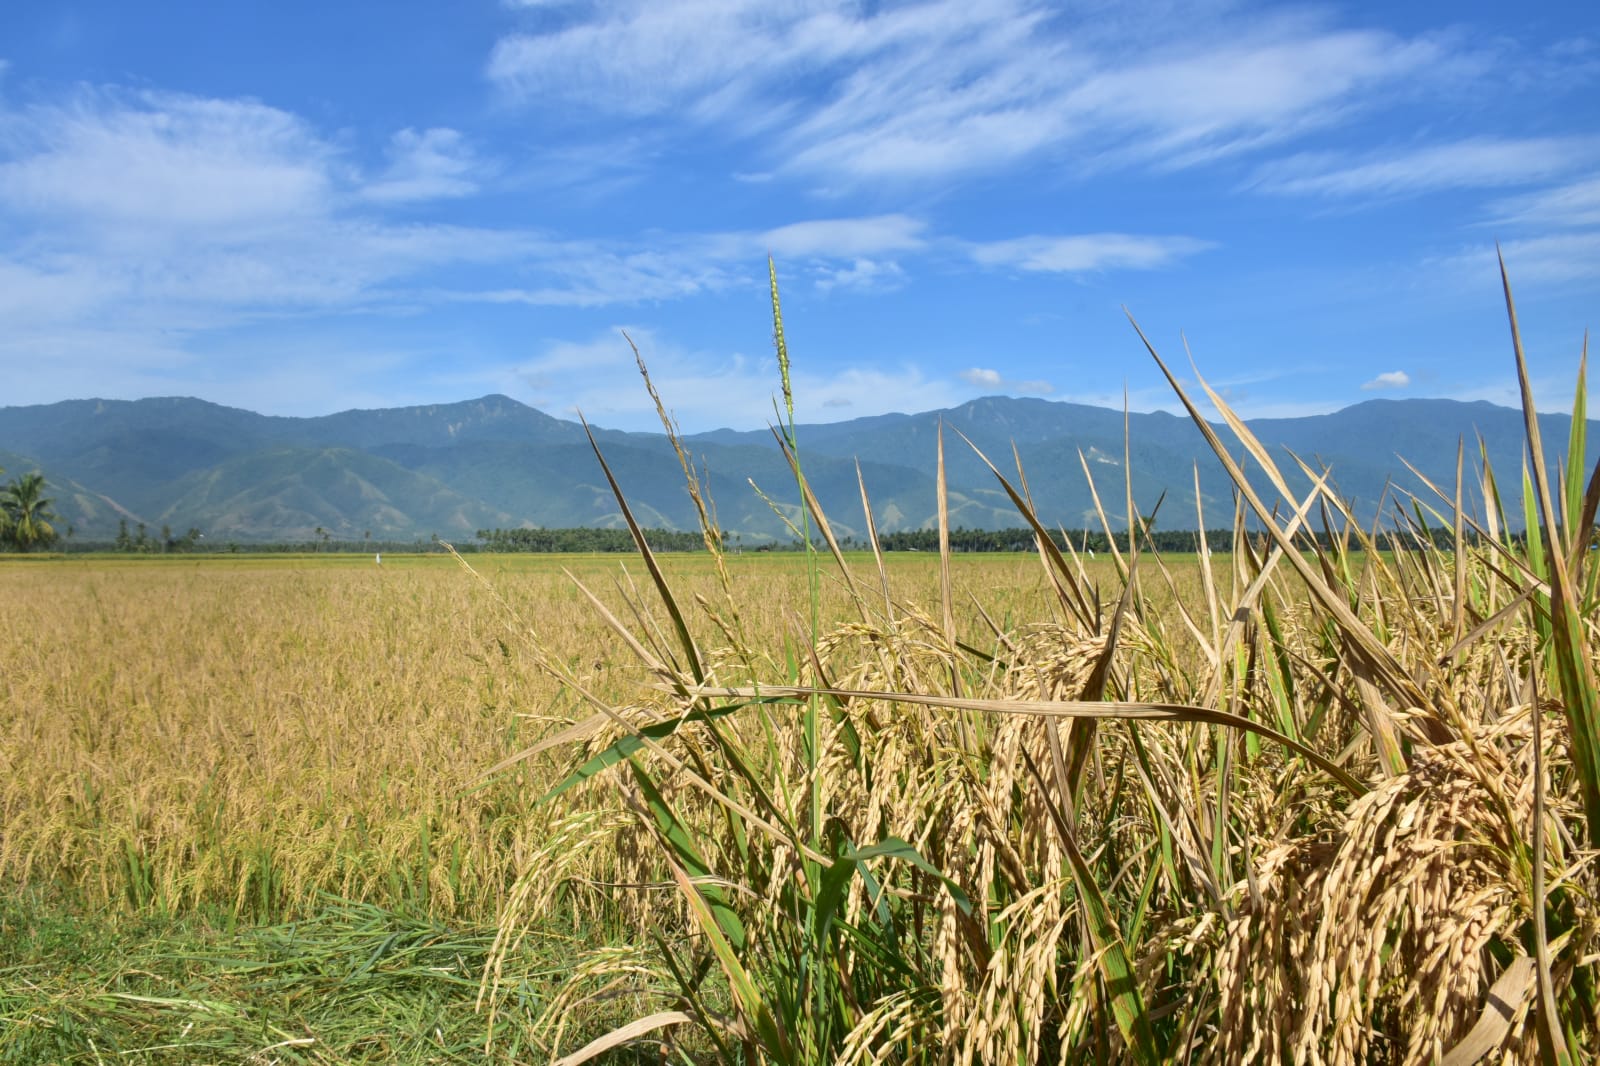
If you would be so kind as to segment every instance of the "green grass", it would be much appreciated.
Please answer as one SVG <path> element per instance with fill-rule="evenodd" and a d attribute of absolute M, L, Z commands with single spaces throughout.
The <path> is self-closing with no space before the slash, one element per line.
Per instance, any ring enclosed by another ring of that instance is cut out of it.
<path fill-rule="evenodd" d="M 216 914 L 112 916 L 75 910 L 31 887 L 0 893 L 0 1064 L 369 1063 L 507 1063 L 539 1060 L 550 1052 L 550 1006 L 566 988 L 581 953 L 595 950 L 595 936 L 535 932 L 507 963 L 518 979 L 502 991 L 495 1017 L 476 1008 L 480 981 L 495 929 L 453 926 L 421 915 L 330 899 L 317 915 L 299 923 L 253 926 Z M 567 1051 L 623 1020 L 638 1007 L 625 996 L 588 1004 L 563 1037 Z M 632 1049 L 607 1062 L 655 1061 Z"/>

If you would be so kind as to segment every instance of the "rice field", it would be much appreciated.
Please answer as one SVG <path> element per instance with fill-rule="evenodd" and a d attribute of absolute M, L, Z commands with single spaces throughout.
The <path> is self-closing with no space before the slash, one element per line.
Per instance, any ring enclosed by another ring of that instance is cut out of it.
<path fill-rule="evenodd" d="M 543 665 L 551 656 L 594 693 L 623 700 L 644 676 L 567 576 L 573 574 L 618 608 L 641 567 L 613 556 L 473 556 L 480 581 L 447 555 L 318 557 L 69 558 L 0 568 L 5 599 L 0 644 L 9 650 L 0 689 L 0 804 L 0 877 L 14 884 L 47 883 L 87 906 L 182 911 L 217 906 L 251 919 L 301 918 L 316 911 L 324 893 L 388 907 L 415 906 L 439 917 L 494 923 L 522 862 L 549 837 L 551 811 L 535 804 L 562 761 L 555 753 L 481 783 L 486 770 L 568 721 L 578 701 Z M 747 597 L 746 621 L 776 642 L 807 609 L 804 560 L 795 554 L 750 554 L 727 560 L 737 590 Z M 977 588 L 1000 587 L 1016 611 L 1043 592 L 1037 561 L 973 557 L 958 564 Z M 709 557 L 685 554 L 664 561 L 686 595 L 713 593 Z M 924 556 L 907 556 L 894 567 L 928 592 L 937 574 Z"/>
<path fill-rule="evenodd" d="M 487 1015 L 474 1011 L 499 919 L 521 877 L 537 874 L 553 840 L 616 829 L 616 811 L 595 795 L 552 806 L 536 802 L 567 770 L 567 754 L 556 750 L 485 779 L 488 769 L 570 722 L 580 701 L 547 668 L 554 659 L 590 692 L 622 701 L 645 677 L 573 582 L 575 577 L 619 611 L 642 566 L 619 556 L 472 556 L 476 577 L 448 555 L 368 557 L 364 555 L 13 558 L 0 563 L 0 646 L 8 649 L 0 686 L 0 896 L 12 901 L 0 909 L 0 1061 L 95 1061 L 102 1052 L 137 1061 L 214 1061 L 219 1048 L 243 1058 L 286 1039 L 220 1011 L 195 1013 L 196 1002 L 298 1017 L 280 989 L 228 977 L 242 962 L 316 986 L 327 974 L 299 972 L 312 952 L 318 969 L 360 970 L 386 941 L 416 940 L 452 962 L 451 984 L 429 991 L 404 956 L 399 973 L 363 973 L 403 1013 L 435 1001 L 478 1023 L 450 1034 L 460 1053 L 520 1062 L 530 1046 L 594 1029 L 632 999 L 569 1011 L 575 942 L 596 936 L 624 952 L 634 935 L 611 888 L 619 865 L 598 851 L 572 863 L 557 899 L 538 915 L 519 981 L 549 986 L 522 992 L 523 1032 L 504 1026 L 489 1049 Z M 360 1010 L 359 984 L 343 989 L 344 1014 L 301 1021 L 326 1037 L 278 1047 L 260 1061 L 435 1061 L 440 1041 L 389 1035 L 394 1018 Z M 778 646 L 810 608 L 802 556 L 752 553 L 725 560 L 749 623 Z M 968 557 L 955 568 L 1017 613 L 1038 608 L 1045 584 L 1036 558 Z M 708 555 L 680 555 L 662 561 L 685 595 L 715 596 L 719 587 Z M 933 557 L 907 554 L 889 564 L 908 592 L 937 595 Z M 838 614 L 844 597 L 831 580 L 821 588 L 824 610 Z M 86 952 L 93 971 L 75 974 L 67 957 Z"/>
<path fill-rule="evenodd" d="M 1600 686 L 1595 682 L 1600 570 L 1590 546 L 1600 506 L 1600 474 L 1584 471 L 1586 398 L 1580 379 L 1566 464 L 1547 470 L 1518 341 L 1530 461 L 1517 479 L 1463 455 L 1456 480 L 1391 510 L 1418 547 L 1381 554 L 1314 466 L 1267 453 L 1216 394 L 1217 426 L 1168 374 L 1236 486 L 1233 551 L 1170 559 L 1140 548 L 1092 560 L 1058 552 L 1034 516 L 1020 473 L 996 473 L 1037 535 L 1035 554 L 997 556 L 842 554 L 805 486 L 799 442 L 782 434 L 797 477 L 792 520 L 818 547 L 807 554 L 674 556 L 598 557 L 74 561 L 1 566 L 0 825 L 0 1061 L 739 1063 L 1578 1063 L 1600 1053 Z M 1332 545 L 1306 551 L 1295 535 L 1314 523 Z M 685 457 L 686 489 L 713 514 Z"/>

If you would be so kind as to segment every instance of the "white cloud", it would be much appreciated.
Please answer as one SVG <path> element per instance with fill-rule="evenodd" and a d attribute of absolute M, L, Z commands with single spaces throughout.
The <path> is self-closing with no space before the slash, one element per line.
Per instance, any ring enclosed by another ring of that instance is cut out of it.
<path fill-rule="evenodd" d="M 1474 61 L 1449 41 L 1330 26 L 1312 17 L 1231 10 L 1226 3 L 1201 12 L 1178 7 L 1131 18 L 1111 4 L 1064 10 L 1035 0 L 1000 0 L 977 6 L 962 0 L 932 0 L 869 8 L 842 0 L 798 0 L 777 4 L 746 0 L 688 0 L 674 4 L 621 0 L 574 10 L 571 17 L 508 34 L 497 43 L 487 66 L 488 77 L 522 106 L 547 109 L 579 107 L 599 113 L 702 124 L 725 136 L 759 136 L 775 169 L 823 174 L 835 180 L 915 179 L 994 169 L 1050 151 L 1083 167 L 1108 160 L 1168 167 L 1189 165 L 1290 137 L 1384 100 L 1380 95 L 1458 81 Z"/>
<path fill-rule="evenodd" d="M 541 355 L 521 365 L 518 372 L 531 387 L 541 389 L 570 375 L 581 375 L 586 372 L 610 372 L 621 369 L 634 370 L 635 361 L 624 334 L 643 347 L 654 347 L 658 343 L 655 333 L 650 328 L 633 324 L 621 324 L 586 341 L 559 340 L 547 343 Z"/>
<path fill-rule="evenodd" d="M 1055 390 L 1051 383 L 1041 380 L 1010 380 L 994 369 L 973 367 L 959 372 L 957 376 L 969 384 L 988 391 L 1027 395 L 1051 395 Z"/>
<path fill-rule="evenodd" d="M 1178 259 L 1198 253 L 1212 246 L 1209 242 L 1183 236 L 1144 236 L 1114 233 L 1068 236 L 1032 236 L 970 245 L 970 254 L 975 261 L 985 266 L 1007 266 L 1027 271 L 1064 273 L 1085 272 L 1113 269 L 1152 269 L 1168 265 Z"/>
<path fill-rule="evenodd" d="M 817 255 L 844 258 L 913 250 L 924 246 L 926 222 L 901 214 L 870 217 L 814 220 L 790 224 L 765 231 L 750 238 L 730 234 L 735 243 L 762 246 L 777 257 L 813 256 Z"/>
<path fill-rule="evenodd" d="M 855 365 L 831 374 L 819 374 L 803 369 L 793 375 L 798 421 L 833 421 L 843 417 L 853 418 L 892 412 L 915 412 L 951 407 L 961 398 L 946 382 L 927 378 L 915 365 L 883 366 Z"/>
<path fill-rule="evenodd" d="M 1165 166 L 1188 165 L 1281 140 L 1344 119 L 1350 111 L 1369 102 L 1373 92 L 1414 79 L 1426 82 L 1433 67 L 1449 69 L 1449 57 L 1443 47 L 1429 40 L 1406 40 L 1384 32 L 1331 30 L 1300 18 L 1260 19 L 1246 15 L 1250 22 L 1229 26 L 1226 19 L 1196 42 L 1172 45 L 1150 58 L 1112 64 L 1075 88 L 1070 100 L 1077 115 L 1096 126 L 1120 132 L 1132 141 L 1125 150 Z"/>
<path fill-rule="evenodd" d="M 537 279 L 530 285 L 449 294 L 455 300 L 536 306 L 595 307 L 671 300 L 765 282 L 764 257 L 775 254 L 782 270 L 794 269 L 822 291 L 848 288 L 884 291 L 906 283 L 906 268 L 886 253 L 936 254 L 954 249 L 985 266 L 1005 266 L 1035 272 L 1080 272 L 1163 267 L 1213 245 L 1189 237 L 1104 234 L 1061 237 L 1026 237 L 977 245 L 929 233 L 924 221 L 900 214 L 807 221 L 769 229 L 700 234 L 652 233 L 648 248 L 640 250 L 638 241 L 559 240 L 525 241 L 518 270 Z"/>
<path fill-rule="evenodd" d="M 1265 191 L 1288 195 L 1335 196 L 1393 196 L 1445 189 L 1497 187 L 1532 184 L 1573 171 L 1600 156 L 1600 143 L 1591 138 L 1565 137 L 1537 138 L 1479 138 L 1369 155 L 1359 160 L 1330 153 L 1300 154 L 1260 168 L 1254 184 Z"/>
<path fill-rule="evenodd" d="M 379 179 L 366 185 L 360 192 L 364 198 L 385 203 L 394 203 L 466 196 L 476 192 L 479 187 L 473 177 L 482 166 L 457 130 L 434 128 L 419 132 L 408 127 L 395 134 L 390 147 L 391 166 Z"/>
<path fill-rule="evenodd" d="M 654 233 L 643 251 L 639 241 L 554 240 L 529 253 L 519 268 L 537 278 L 536 285 L 454 294 L 457 299 L 495 303 L 587 307 L 671 300 L 765 281 L 765 256 L 776 255 L 782 269 L 795 262 L 820 288 L 891 288 L 903 282 L 904 270 L 897 262 L 879 258 L 883 253 L 922 250 L 933 242 L 924 236 L 925 222 L 902 215 L 810 220 L 769 229 L 699 234 Z"/>
<path fill-rule="evenodd" d="M 9 331 L 51 323 L 65 323 L 81 319 L 94 308 L 102 289 L 122 287 L 114 277 L 108 277 L 91 263 L 76 262 L 24 263 L 0 257 L 0 319 L 6 323 Z"/>
<path fill-rule="evenodd" d="M 837 289 L 850 289 L 862 291 L 881 291 L 899 287 L 904 281 L 905 273 L 898 263 L 890 261 L 856 258 L 848 266 L 840 267 L 821 265 L 815 269 L 815 286 L 819 291 L 828 292 Z"/>
<path fill-rule="evenodd" d="M 631 251 L 632 244 L 624 246 L 590 241 L 553 241 L 542 245 L 519 263 L 519 270 L 536 277 L 536 283 L 527 287 L 460 291 L 449 294 L 454 299 L 475 302 L 556 307 L 591 307 L 658 302 L 725 290 L 742 280 L 753 283 L 761 276 L 752 255 L 742 271 L 731 266 L 728 257 L 712 255 L 695 242 L 675 244 L 666 238 L 658 250 Z"/>
<path fill-rule="evenodd" d="M 1359 387 L 1365 391 L 1382 390 L 1404 388 L 1410 384 L 1410 377 L 1404 370 L 1379 373 L 1375 378 L 1364 383 Z"/>
<path fill-rule="evenodd" d="M 1279 397 L 1264 397 L 1233 402 L 1229 404 L 1234 413 L 1248 420 L 1302 418 L 1333 413 L 1348 405 L 1342 401 L 1331 398 L 1304 400 L 1292 400 Z M 1208 400 L 1199 400 L 1200 408 L 1211 417 L 1220 418 Z M 1171 414 L 1185 414 L 1181 409 L 1169 409 Z"/>
<path fill-rule="evenodd" d="M 1565 282 L 1600 278 L 1600 229 L 1573 233 L 1547 235 L 1503 242 L 1502 252 L 1513 281 L 1532 282 Z"/>
<path fill-rule="evenodd" d="M 514 368 L 505 392 L 563 418 L 579 409 L 594 425 L 631 430 L 653 430 L 659 427 L 652 403 L 635 371 L 632 352 L 616 328 L 582 341 L 554 341 L 537 357 Z M 773 397 L 780 392 L 776 363 L 770 355 L 753 358 L 738 352 L 711 352 L 686 349 L 648 327 L 626 327 L 642 353 L 654 383 L 670 412 L 690 431 L 720 427 L 755 429 L 768 425 L 773 419 Z M 823 422 L 889 412 L 929 410 L 953 405 L 961 397 L 946 383 L 926 378 L 915 366 L 882 368 L 852 367 L 828 374 L 796 366 L 792 377 L 799 421 Z"/>
<path fill-rule="evenodd" d="M 765 16 L 762 5 L 716 0 L 690 0 L 678 4 L 630 3 L 596 6 L 587 20 L 571 22 L 543 32 L 511 34 L 496 43 L 487 66 L 490 78 L 515 95 L 589 104 L 601 110 L 646 115 L 669 107 L 689 94 L 722 84 L 745 68 L 770 60 L 779 46 L 773 31 L 784 24 L 783 16 Z"/>
<path fill-rule="evenodd" d="M 27 367 L 27 373 L 8 373 L 4 403 L 20 405 L 55 402 L 68 397 L 98 396 L 117 397 L 193 394 L 195 357 L 184 345 L 183 338 L 148 329 L 131 329 L 121 324 L 113 328 L 61 325 L 42 332 L 24 326 L 0 332 L 0 368 Z M 115 352 L 115 358 L 107 358 L 107 352 Z"/>
<path fill-rule="evenodd" d="M 1600 230 L 1585 230 L 1568 233 L 1549 234 L 1503 242 L 1500 247 L 1513 286 L 1536 283 L 1555 284 L 1600 279 Z M 1494 289 L 1498 290 L 1498 264 L 1495 247 L 1483 244 L 1456 253 L 1427 260 L 1425 266 L 1451 272 L 1470 284 L 1487 288 L 1485 283 L 1494 278 Z"/>
<path fill-rule="evenodd" d="M 1491 207 L 1491 213 L 1498 221 L 1569 228 L 1600 225 L 1600 177 L 1591 177 L 1568 184 L 1500 201 Z"/>
<path fill-rule="evenodd" d="M 294 115 L 254 102 L 206 99 L 178 94 L 84 91 L 73 102 L 7 114 L 0 149 L 8 159 L 0 165 L 0 192 L 11 211 L 21 209 L 78 226 L 164 232 L 225 228 L 236 235 L 326 214 L 334 188 L 334 152 Z"/>
<path fill-rule="evenodd" d="M 205 349 L 199 333 L 309 313 L 378 311 L 406 307 L 416 298 L 403 288 L 438 267 L 457 264 L 506 264 L 536 253 L 543 244 L 531 234 L 435 224 L 396 224 L 360 198 L 357 172 L 341 150 L 292 114 L 249 100 L 215 100 L 173 93 L 78 89 L 65 99 L 0 110 L 0 226 L 12 236 L 0 250 L 0 310 L 13 351 L 53 352 L 58 366 L 116 363 L 118 370 L 81 376 L 105 389 L 146 351 L 168 356 Z M 433 131 L 396 140 L 415 159 L 444 155 L 450 141 Z M 159 368 L 126 372 L 160 383 Z"/>

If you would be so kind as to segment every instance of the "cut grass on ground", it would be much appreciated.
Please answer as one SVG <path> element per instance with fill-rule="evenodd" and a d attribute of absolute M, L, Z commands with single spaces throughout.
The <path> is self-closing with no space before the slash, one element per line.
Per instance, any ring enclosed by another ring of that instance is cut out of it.
<path fill-rule="evenodd" d="M 494 927 L 460 927 L 421 915 L 331 899 L 312 917 L 302 922 L 255 926 L 213 914 L 119 916 L 75 911 L 33 889 L 0 892 L 0 1063 L 36 1064 L 345 1063 L 509 1063 L 535 1060 L 550 1037 L 547 1007 L 565 994 L 581 955 L 595 950 L 589 937 L 533 933 L 508 963 L 519 979 L 503 994 L 494 1017 L 475 1009 L 481 975 L 494 938 Z M 640 1011 L 640 1004 L 620 996 L 589 1003 L 570 1020 L 567 1046 L 575 1046 Z M 640 1047 L 611 1062 L 652 1061 Z"/>

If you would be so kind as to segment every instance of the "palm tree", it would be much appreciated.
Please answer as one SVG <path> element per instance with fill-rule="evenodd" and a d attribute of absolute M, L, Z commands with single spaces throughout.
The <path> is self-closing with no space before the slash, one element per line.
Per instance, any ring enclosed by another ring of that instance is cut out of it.
<path fill-rule="evenodd" d="M 0 508 L 5 514 L 5 538 L 16 550 L 24 552 L 51 544 L 58 536 L 50 522 L 57 517 L 50 509 L 51 499 L 43 496 L 45 478 L 38 472 L 12 480 L 0 494 Z"/>

